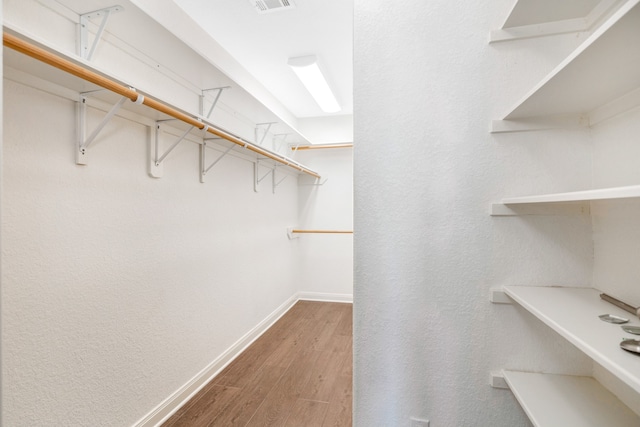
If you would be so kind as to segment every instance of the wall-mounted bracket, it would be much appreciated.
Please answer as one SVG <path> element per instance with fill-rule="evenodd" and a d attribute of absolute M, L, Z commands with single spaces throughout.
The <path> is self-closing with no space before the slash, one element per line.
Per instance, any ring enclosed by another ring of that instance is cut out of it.
<path fill-rule="evenodd" d="M 286 139 L 289 135 L 290 134 L 286 133 L 284 134 L 274 134 L 273 139 L 273 150 L 277 152 L 280 152 L 282 146 L 286 144 Z"/>
<path fill-rule="evenodd" d="M 114 13 L 120 12 L 124 10 L 123 6 L 117 5 L 114 6 L 79 15 L 79 40 L 78 53 L 80 57 L 89 61 L 91 60 L 96 50 L 98 44 L 101 39 L 110 16 Z M 89 45 L 89 23 L 95 19 L 101 19 L 98 30 L 90 47 Z"/>
<path fill-rule="evenodd" d="M 259 192 L 259 186 L 260 182 L 264 180 L 269 174 L 275 174 L 275 168 L 272 166 L 268 166 L 269 169 L 267 173 L 261 176 L 260 175 L 260 160 L 262 159 L 257 159 L 254 163 L 254 190 L 255 192 Z"/>
<path fill-rule="evenodd" d="M 499 389 L 508 389 L 510 388 L 504 377 L 504 375 L 501 371 L 499 372 L 491 372 L 490 383 L 491 387 Z"/>
<path fill-rule="evenodd" d="M 93 143 L 97 136 L 122 106 L 128 98 L 123 97 L 115 104 L 91 133 L 87 136 L 86 126 L 87 122 L 87 102 L 89 95 L 99 91 L 94 91 L 90 92 L 81 93 L 77 105 L 77 126 L 78 124 L 76 151 L 76 164 L 81 165 L 86 165 L 88 160 L 87 153 L 89 146 Z M 139 98 L 144 99 L 141 95 Z"/>
<path fill-rule="evenodd" d="M 292 152 L 292 157 L 295 158 L 295 157 L 298 152 L 298 150 L 301 144 L 300 142 L 299 142 L 294 145 L 291 145 Z"/>
<path fill-rule="evenodd" d="M 490 301 L 495 304 L 512 304 L 513 300 L 506 294 L 502 288 L 492 288 L 491 291 L 490 297 Z"/>
<path fill-rule="evenodd" d="M 205 175 L 224 157 L 235 148 L 235 144 L 229 147 L 208 166 L 206 164 L 206 155 L 207 141 L 214 140 L 219 140 L 222 138 L 211 138 L 204 140 L 200 147 L 200 182 L 203 183 L 205 182 Z"/>
<path fill-rule="evenodd" d="M 297 233 L 295 233 L 292 231 L 296 228 L 294 227 L 287 227 L 287 235 L 289 240 L 296 239 L 300 237 L 301 236 Z"/>
<path fill-rule="evenodd" d="M 276 179 L 276 177 L 277 165 L 274 165 L 272 176 L 272 190 L 275 195 L 276 189 L 287 177 L 286 175 L 279 180 Z"/>
<path fill-rule="evenodd" d="M 163 176 L 163 162 L 168 155 L 178 146 L 195 127 L 191 126 L 183 132 L 173 144 L 167 149 L 163 151 L 162 137 L 161 136 L 164 131 L 164 123 L 170 121 L 174 121 L 177 119 L 171 119 L 167 120 L 156 121 L 154 136 L 155 136 L 154 146 L 150 154 L 150 175 L 155 178 L 159 178 Z"/>
<path fill-rule="evenodd" d="M 255 125 L 255 140 L 257 144 L 258 145 L 262 146 L 265 139 L 272 125 L 278 123 L 276 122 L 266 122 L 264 123 L 259 123 Z M 262 129 L 264 131 L 263 132 L 261 136 L 259 136 Z"/>
<path fill-rule="evenodd" d="M 212 88 L 202 90 L 202 94 L 200 96 L 200 104 L 199 108 L 200 112 L 200 115 L 208 119 L 209 119 L 213 111 L 216 106 L 221 95 L 223 90 L 231 88 L 229 85 L 224 87 Z M 209 92 L 215 92 L 214 99 L 211 104 L 207 113 L 204 113 L 205 107 L 205 101 L 206 97 L 205 94 Z"/>
<path fill-rule="evenodd" d="M 300 179 L 298 184 L 300 186 L 321 186 L 325 184 L 328 180 L 329 179 L 328 177 L 323 180 L 319 179 L 320 178 L 315 178 L 315 181 L 311 183 L 300 182 L 301 181 Z"/>

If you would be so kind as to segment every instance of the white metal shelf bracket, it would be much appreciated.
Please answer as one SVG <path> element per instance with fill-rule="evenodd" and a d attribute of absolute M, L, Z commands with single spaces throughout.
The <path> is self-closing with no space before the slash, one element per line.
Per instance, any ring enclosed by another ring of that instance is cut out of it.
<path fill-rule="evenodd" d="M 162 142 L 161 139 L 161 135 L 163 132 L 163 123 L 170 121 L 175 121 L 178 119 L 170 119 L 166 120 L 162 120 L 156 121 L 155 132 L 155 142 L 153 151 L 151 154 L 152 158 L 150 162 L 150 173 L 152 177 L 159 178 L 163 176 L 163 162 L 168 155 L 192 132 L 195 126 L 190 126 L 174 141 L 172 145 L 161 154 L 160 154 Z M 205 125 L 203 129 L 199 129 L 206 135 L 208 129 L 208 125 Z"/>
<path fill-rule="evenodd" d="M 510 389 L 510 388 L 504 377 L 504 375 L 502 371 L 498 372 L 491 372 L 490 377 L 490 383 L 491 387 L 499 389 Z"/>
<path fill-rule="evenodd" d="M 206 118 L 206 119 L 210 119 L 211 114 L 216 106 L 223 91 L 232 87 L 228 86 L 221 87 L 213 88 L 202 90 L 202 94 L 200 96 L 200 114 Z M 206 115 L 204 112 L 205 108 L 205 104 L 206 94 L 209 92 L 215 92 L 214 99 Z"/>
<path fill-rule="evenodd" d="M 490 301 L 495 304 L 513 304 L 513 300 L 506 294 L 502 288 L 492 288 L 491 291 L 490 297 Z"/>
<path fill-rule="evenodd" d="M 286 175 L 279 180 L 276 179 L 276 177 L 277 165 L 274 165 L 272 176 L 272 190 L 275 195 L 276 189 L 287 177 Z"/>
<path fill-rule="evenodd" d="M 286 139 L 289 135 L 290 134 L 286 133 L 284 134 L 274 134 L 273 139 L 273 150 L 279 153 L 282 147 L 282 146 L 286 144 Z M 278 140 L 280 140 L 279 144 Z"/>
<path fill-rule="evenodd" d="M 76 165 L 87 165 L 87 152 L 89 147 L 95 140 L 98 135 L 123 105 L 128 98 L 122 97 L 107 113 L 102 120 L 91 133 L 87 136 L 86 126 L 87 122 L 87 101 L 90 95 L 97 92 L 101 92 L 102 90 L 87 92 L 81 93 L 77 105 L 77 114 L 78 132 L 76 156 Z M 140 105 L 144 100 L 144 96 L 139 95 L 135 103 Z"/>
<path fill-rule="evenodd" d="M 297 233 L 293 233 L 293 229 L 294 231 L 295 227 L 287 227 L 287 235 L 289 240 L 297 239 L 301 236 Z"/>
<path fill-rule="evenodd" d="M 276 122 L 267 122 L 263 123 L 259 123 L 255 125 L 255 140 L 258 145 L 262 146 L 265 139 L 272 125 L 278 123 Z M 259 131 L 264 128 L 262 135 L 263 136 L 259 136 L 260 132 Z"/>
<path fill-rule="evenodd" d="M 204 140 L 200 147 L 200 182 L 203 183 L 205 182 L 205 176 L 218 162 L 235 148 L 235 144 L 229 147 L 208 166 L 206 166 L 206 155 L 207 141 L 214 140 L 221 140 L 221 138 L 211 138 Z"/>
<path fill-rule="evenodd" d="M 101 39 L 111 14 L 119 12 L 125 9 L 119 5 L 114 6 L 79 15 L 79 40 L 78 53 L 80 57 L 89 61 L 91 60 Z M 92 44 L 89 47 L 89 25 L 92 20 L 102 18 Z"/>
<path fill-rule="evenodd" d="M 257 159 L 254 163 L 254 190 L 255 192 L 259 192 L 259 185 L 268 175 L 273 174 L 275 175 L 275 168 L 276 167 L 270 166 L 268 172 L 261 176 L 260 175 L 260 159 Z"/>
<path fill-rule="evenodd" d="M 315 178 L 315 181 L 311 183 L 307 183 L 301 182 L 298 183 L 299 186 L 322 186 L 327 182 L 329 178 L 328 177 L 323 180 L 319 179 L 320 178 Z"/>

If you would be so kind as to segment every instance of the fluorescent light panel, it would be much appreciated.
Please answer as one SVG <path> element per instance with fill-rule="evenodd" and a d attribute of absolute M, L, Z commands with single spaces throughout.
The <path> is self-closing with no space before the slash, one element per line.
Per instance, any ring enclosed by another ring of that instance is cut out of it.
<path fill-rule="evenodd" d="M 312 55 L 302 57 L 290 58 L 288 64 L 293 70 L 317 103 L 324 112 L 331 113 L 340 111 L 340 106 L 322 73 L 316 61 L 316 57 Z"/>

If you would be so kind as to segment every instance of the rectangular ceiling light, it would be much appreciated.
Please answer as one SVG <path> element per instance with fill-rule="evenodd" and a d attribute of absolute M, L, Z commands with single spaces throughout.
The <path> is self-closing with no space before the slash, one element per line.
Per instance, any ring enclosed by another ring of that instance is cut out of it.
<path fill-rule="evenodd" d="M 317 63 L 315 55 L 300 57 L 290 58 L 287 63 L 293 70 L 320 107 L 324 112 L 331 113 L 340 111 L 340 107 L 334 95 L 320 69 Z"/>

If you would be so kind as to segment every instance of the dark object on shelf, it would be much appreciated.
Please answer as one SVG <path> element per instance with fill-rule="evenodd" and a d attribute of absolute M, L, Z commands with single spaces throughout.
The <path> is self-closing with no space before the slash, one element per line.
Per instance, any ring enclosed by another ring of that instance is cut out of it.
<path fill-rule="evenodd" d="M 629 322 L 629 319 L 613 315 L 608 314 L 604 314 L 599 316 L 599 318 L 603 321 L 616 324 L 621 324 Z"/>
<path fill-rule="evenodd" d="M 620 347 L 625 350 L 631 352 L 636 353 L 640 353 L 640 340 L 632 339 L 625 339 L 620 343 Z"/>
<path fill-rule="evenodd" d="M 640 335 L 640 326 L 636 326 L 626 325 L 620 327 L 626 332 L 636 335 Z"/>
<path fill-rule="evenodd" d="M 640 319 L 640 307 L 634 307 L 605 293 L 601 293 L 600 298 L 623 309 L 624 310 L 629 312 L 639 317 Z"/>

